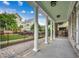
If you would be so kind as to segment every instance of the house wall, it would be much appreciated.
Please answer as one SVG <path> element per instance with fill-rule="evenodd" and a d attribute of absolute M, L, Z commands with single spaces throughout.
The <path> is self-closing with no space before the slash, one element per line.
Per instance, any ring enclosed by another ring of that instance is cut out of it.
<path fill-rule="evenodd" d="M 68 26 L 69 24 L 68 29 L 68 37 L 70 42 L 73 48 L 74 46 L 75 48 L 76 43 L 75 42 L 75 26 L 76 26 L 74 21 L 77 20 L 73 17 L 75 17 L 74 14 L 76 13 L 73 13 L 74 9 L 73 10 L 70 15 L 68 21 Z"/>
<path fill-rule="evenodd" d="M 72 37 L 75 42 L 76 42 L 76 8 L 74 7 L 72 14 L 72 20 L 71 18 L 72 22 Z"/>
<path fill-rule="evenodd" d="M 79 43 L 79 23 L 76 21 L 79 20 L 79 18 L 78 19 L 77 18 L 78 17 L 77 14 L 78 12 L 77 11 L 79 11 L 79 10 L 77 10 L 76 5 L 77 5 L 77 3 L 74 5 L 71 15 L 70 16 L 68 21 L 69 23 L 68 24 L 69 24 L 69 27 L 68 27 L 68 35 L 70 36 L 68 38 L 69 38 L 69 40 L 73 48 L 76 48 L 77 45 L 79 45 L 78 43 Z M 77 36 L 77 33 L 78 33 L 78 36 Z M 78 23 L 78 24 L 77 23 Z M 78 27 L 77 27 L 78 26 Z M 77 39 L 78 38 L 78 39 Z M 77 42 L 78 42 L 78 43 Z"/>
<path fill-rule="evenodd" d="M 20 30 L 24 31 L 22 30 L 30 31 L 31 30 L 31 26 L 35 23 L 32 22 L 30 22 L 28 23 L 22 24 L 23 26 L 24 27 Z"/>
<path fill-rule="evenodd" d="M 21 18 L 17 13 L 16 15 L 16 19 L 15 19 L 19 28 L 20 24 L 21 26 Z"/>

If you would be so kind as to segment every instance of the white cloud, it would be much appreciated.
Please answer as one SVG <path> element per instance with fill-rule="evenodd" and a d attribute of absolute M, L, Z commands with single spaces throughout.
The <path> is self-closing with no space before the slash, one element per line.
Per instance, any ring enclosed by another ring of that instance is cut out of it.
<path fill-rule="evenodd" d="M 21 6 L 23 5 L 23 2 L 19 1 L 18 0 L 18 5 Z"/>
<path fill-rule="evenodd" d="M 39 16 L 42 16 L 41 12 L 40 14 L 39 12 Z"/>
<path fill-rule="evenodd" d="M 6 1 L 4 1 L 2 2 L 6 5 L 10 5 L 10 3 Z"/>
<path fill-rule="evenodd" d="M 8 8 L 9 9 L 0 9 L 0 14 L 5 13 L 5 12 L 9 14 L 13 14 L 11 13 L 15 14 L 16 13 L 16 9 L 12 9 Z"/>
<path fill-rule="evenodd" d="M 45 25 L 45 22 L 39 22 L 39 25 Z"/>
<path fill-rule="evenodd" d="M 10 13 L 16 13 L 16 9 L 6 9 L 6 13 L 12 14 Z"/>
<path fill-rule="evenodd" d="M 2 10 L 0 10 L 0 14 L 4 13 L 4 11 Z"/>
<path fill-rule="evenodd" d="M 21 13 L 26 13 L 26 11 L 24 10 L 22 10 Z"/>
<path fill-rule="evenodd" d="M 35 13 L 33 12 L 35 11 L 30 11 L 31 14 Z"/>
<path fill-rule="evenodd" d="M 38 21 L 39 25 L 45 25 L 45 19 L 39 19 Z"/>
<path fill-rule="evenodd" d="M 22 22 L 26 21 L 25 20 L 25 18 L 22 18 Z"/>

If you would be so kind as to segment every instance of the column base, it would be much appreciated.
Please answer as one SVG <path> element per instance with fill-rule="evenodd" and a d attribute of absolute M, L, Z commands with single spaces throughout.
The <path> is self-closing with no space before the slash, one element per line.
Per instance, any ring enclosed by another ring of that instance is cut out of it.
<path fill-rule="evenodd" d="M 50 39 L 51 41 L 53 40 L 51 39 Z"/>
<path fill-rule="evenodd" d="M 52 41 L 53 40 L 50 36 L 50 40 Z"/>
<path fill-rule="evenodd" d="M 76 45 L 76 47 L 79 51 L 79 45 Z"/>
<path fill-rule="evenodd" d="M 39 50 L 40 49 L 33 48 L 33 51 L 38 52 Z"/>
<path fill-rule="evenodd" d="M 45 44 L 48 44 L 48 42 L 45 42 Z"/>

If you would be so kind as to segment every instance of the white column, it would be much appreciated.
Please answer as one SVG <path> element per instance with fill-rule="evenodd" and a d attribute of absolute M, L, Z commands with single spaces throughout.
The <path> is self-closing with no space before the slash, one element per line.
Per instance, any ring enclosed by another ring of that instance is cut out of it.
<path fill-rule="evenodd" d="M 77 49 L 79 49 L 79 10 L 77 13 L 76 25 L 76 42 L 77 46 L 76 44 Z"/>
<path fill-rule="evenodd" d="M 52 34 L 53 32 L 52 23 L 53 25 L 52 20 L 50 20 L 50 40 L 54 39 L 53 38 L 53 35 Z"/>
<path fill-rule="evenodd" d="M 72 30 L 71 25 L 71 16 L 68 21 L 68 37 L 70 41 L 71 39 L 71 28 Z"/>
<path fill-rule="evenodd" d="M 45 27 L 45 44 L 48 44 L 48 16 L 46 16 Z"/>
<path fill-rule="evenodd" d="M 53 39 L 55 39 L 55 22 L 53 20 Z"/>
<path fill-rule="evenodd" d="M 71 16 L 71 25 L 70 23 L 71 27 L 71 34 L 70 38 L 72 39 L 72 14 Z"/>
<path fill-rule="evenodd" d="M 38 7 L 35 7 L 35 13 L 34 26 L 34 47 L 33 49 L 36 53 L 39 49 L 38 48 Z"/>

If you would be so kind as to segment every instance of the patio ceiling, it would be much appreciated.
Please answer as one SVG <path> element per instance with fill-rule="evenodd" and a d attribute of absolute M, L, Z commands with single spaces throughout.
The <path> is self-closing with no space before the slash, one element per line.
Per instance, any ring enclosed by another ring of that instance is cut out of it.
<path fill-rule="evenodd" d="M 68 17 L 72 10 L 75 3 L 76 2 L 66 1 L 57 1 L 56 6 L 52 7 L 50 3 L 50 1 L 41 1 L 36 3 L 48 14 L 51 18 L 57 22 L 60 22 L 67 21 Z M 57 15 L 60 15 L 59 19 L 58 17 L 57 19 Z"/>

